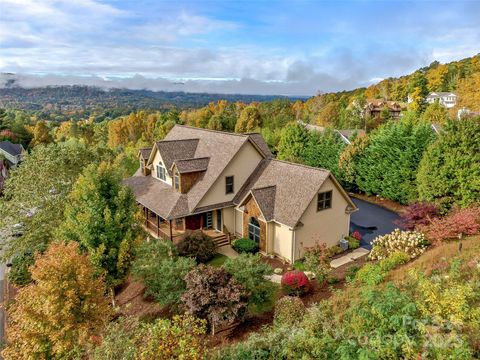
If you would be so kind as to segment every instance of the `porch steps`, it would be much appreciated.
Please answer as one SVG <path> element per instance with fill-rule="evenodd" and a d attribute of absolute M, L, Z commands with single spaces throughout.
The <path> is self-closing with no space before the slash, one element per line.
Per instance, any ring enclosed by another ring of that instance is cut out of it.
<path fill-rule="evenodd" d="M 215 242 L 216 247 L 224 246 L 225 245 L 229 245 L 230 243 L 228 238 L 226 234 L 223 234 L 217 237 L 213 238 L 214 244 Z"/>

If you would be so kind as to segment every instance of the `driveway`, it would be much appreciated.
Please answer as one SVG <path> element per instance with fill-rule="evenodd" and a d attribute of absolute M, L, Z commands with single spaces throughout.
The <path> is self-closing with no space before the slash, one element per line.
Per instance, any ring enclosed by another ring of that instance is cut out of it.
<path fill-rule="evenodd" d="M 362 236 L 361 246 L 367 249 L 371 249 L 371 241 L 378 236 L 390 233 L 399 226 L 394 224 L 395 220 L 399 219 L 399 215 L 396 213 L 374 204 L 369 203 L 359 199 L 352 198 L 353 201 L 357 206 L 359 210 L 351 214 L 350 228 L 350 232 L 359 231 Z"/>

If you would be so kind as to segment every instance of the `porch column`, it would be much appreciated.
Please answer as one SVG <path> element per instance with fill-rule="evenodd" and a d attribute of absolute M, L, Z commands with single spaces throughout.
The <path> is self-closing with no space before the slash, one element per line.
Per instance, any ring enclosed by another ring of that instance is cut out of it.
<path fill-rule="evenodd" d="M 148 229 L 148 208 L 146 207 L 144 207 L 145 224 L 145 225 Z"/>
<path fill-rule="evenodd" d="M 172 226 L 172 221 L 170 218 L 169 223 L 170 235 L 170 239 L 173 243 L 173 239 Z"/>
<path fill-rule="evenodd" d="M 157 237 L 160 237 L 160 218 L 156 213 L 157 225 Z"/>

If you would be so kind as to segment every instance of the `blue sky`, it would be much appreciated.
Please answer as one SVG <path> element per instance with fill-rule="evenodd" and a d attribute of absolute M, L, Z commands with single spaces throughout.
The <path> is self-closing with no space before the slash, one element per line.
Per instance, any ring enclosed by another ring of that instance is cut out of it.
<path fill-rule="evenodd" d="M 386 77 L 403 75 L 437 60 L 445 62 L 471 56 L 480 52 L 480 1 L 419 1 L 415 2 L 383 1 L 236 1 L 70 0 L 66 1 L 44 0 L 0 0 L 0 72 L 14 72 L 25 86 L 64 84 L 81 84 L 118 87 L 234 93 L 312 95 L 318 92 L 345 90 L 367 85 Z"/>

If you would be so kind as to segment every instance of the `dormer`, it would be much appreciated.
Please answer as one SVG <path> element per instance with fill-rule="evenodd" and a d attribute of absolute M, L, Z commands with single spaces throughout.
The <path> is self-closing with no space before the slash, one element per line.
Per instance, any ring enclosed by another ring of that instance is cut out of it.
<path fill-rule="evenodd" d="M 150 175 L 151 171 L 151 170 L 147 165 L 148 161 L 152 148 L 144 148 L 139 150 L 138 156 L 140 164 L 140 168 L 142 175 L 146 176 Z"/>
<path fill-rule="evenodd" d="M 182 193 L 187 193 L 195 184 L 198 180 L 202 178 L 206 171 L 207 170 L 210 158 L 208 157 L 203 157 L 201 158 L 196 158 L 175 160 L 172 165 L 171 169 L 172 177 L 172 187 L 176 190 Z"/>

